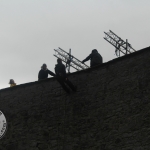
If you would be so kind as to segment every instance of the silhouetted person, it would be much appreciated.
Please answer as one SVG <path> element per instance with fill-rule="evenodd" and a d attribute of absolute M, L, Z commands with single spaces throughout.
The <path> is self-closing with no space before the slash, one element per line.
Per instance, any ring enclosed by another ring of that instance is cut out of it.
<path fill-rule="evenodd" d="M 57 60 L 57 63 L 55 67 L 55 71 L 58 82 L 59 82 L 64 90 L 68 93 L 70 93 L 70 91 L 65 84 L 65 83 L 74 91 L 76 91 L 76 88 L 67 77 L 66 73 L 65 66 L 62 62 L 62 61 L 59 57 Z"/>
<path fill-rule="evenodd" d="M 38 80 L 40 80 L 48 78 L 48 74 L 50 74 L 52 76 L 56 76 L 53 72 L 47 69 L 47 65 L 45 64 L 43 64 L 40 71 L 39 72 L 38 76 Z"/>
<path fill-rule="evenodd" d="M 82 63 L 87 62 L 85 61 L 91 60 L 90 63 L 90 67 L 92 67 L 103 63 L 103 59 L 101 55 L 100 55 L 96 49 L 93 49 L 91 54 L 86 58 L 82 61 Z"/>
<path fill-rule="evenodd" d="M 12 79 L 11 78 L 9 82 L 10 86 L 11 87 L 16 86 L 16 84 L 14 80 Z"/>

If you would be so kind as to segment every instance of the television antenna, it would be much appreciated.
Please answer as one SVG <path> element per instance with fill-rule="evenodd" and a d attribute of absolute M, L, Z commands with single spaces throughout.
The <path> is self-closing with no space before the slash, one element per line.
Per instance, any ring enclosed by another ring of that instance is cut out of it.
<path fill-rule="evenodd" d="M 84 64 L 79 60 L 72 55 L 71 54 L 71 49 L 69 49 L 69 53 L 68 53 L 64 50 L 59 47 L 57 48 L 59 49 L 54 49 L 55 53 L 54 56 L 61 59 L 62 61 L 66 63 L 66 68 L 68 71 L 69 74 L 70 72 L 70 66 L 77 70 L 78 71 L 83 70 L 89 68 L 89 66 L 88 66 L 85 64 Z"/>
<path fill-rule="evenodd" d="M 131 45 L 130 43 L 129 45 L 127 38 L 125 43 L 125 41 L 124 41 L 118 36 L 113 32 L 110 30 L 108 30 L 110 31 L 106 33 L 107 32 L 103 32 L 106 34 L 105 35 L 104 39 L 114 46 L 116 48 L 115 53 L 117 57 L 118 57 L 132 53 L 136 51 Z"/>

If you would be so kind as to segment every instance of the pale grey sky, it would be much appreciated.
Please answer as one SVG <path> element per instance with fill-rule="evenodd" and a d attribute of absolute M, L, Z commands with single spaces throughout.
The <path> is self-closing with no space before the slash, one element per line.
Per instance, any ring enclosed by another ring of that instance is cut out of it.
<path fill-rule="evenodd" d="M 0 0 L 0 55 L 0 89 L 9 87 L 9 79 L 14 79 L 17 84 L 22 84 L 38 80 L 38 73 L 43 63 L 46 63 L 49 69 L 53 72 L 56 63 L 56 59 L 53 55 L 56 48 L 60 47 L 68 52 L 71 47 L 72 51 L 72 54 L 80 60 L 82 60 L 91 53 L 91 50 L 96 48 L 103 57 L 104 63 L 117 57 L 115 55 L 115 48 L 103 39 L 105 30 L 107 33 L 110 29 L 124 40 L 128 39 L 129 43 L 137 50 L 144 48 L 149 46 L 150 33 L 150 8 L 149 10 L 150 0 Z M 85 64 L 89 65 L 89 61 Z"/>

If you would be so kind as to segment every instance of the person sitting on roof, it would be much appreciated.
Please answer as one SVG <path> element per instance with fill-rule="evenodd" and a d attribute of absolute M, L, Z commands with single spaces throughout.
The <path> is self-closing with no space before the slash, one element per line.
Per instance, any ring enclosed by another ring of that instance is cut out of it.
<path fill-rule="evenodd" d="M 86 58 L 82 61 L 82 63 L 87 62 L 85 61 L 91 60 L 90 63 L 90 67 L 94 67 L 95 66 L 103 63 L 103 59 L 101 55 L 100 55 L 96 49 L 93 49 L 91 54 Z"/>
<path fill-rule="evenodd" d="M 9 83 L 10 85 L 10 87 L 16 86 L 16 84 L 13 79 L 10 79 Z"/>
<path fill-rule="evenodd" d="M 40 69 L 38 76 L 38 80 L 47 79 L 48 78 L 48 74 L 50 74 L 52 76 L 56 76 L 53 72 L 47 69 L 47 65 L 45 64 L 44 63 L 41 67 L 41 71 Z"/>
<path fill-rule="evenodd" d="M 61 59 L 59 57 L 57 60 L 57 63 L 55 67 L 55 71 L 58 82 L 59 82 L 64 90 L 65 90 L 69 95 L 70 91 L 65 84 L 65 83 L 74 91 L 76 91 L 76 87 L 71 83 L 71 80 L 70 82 L 66 74 L 65 65 L 63 64 Z"/>

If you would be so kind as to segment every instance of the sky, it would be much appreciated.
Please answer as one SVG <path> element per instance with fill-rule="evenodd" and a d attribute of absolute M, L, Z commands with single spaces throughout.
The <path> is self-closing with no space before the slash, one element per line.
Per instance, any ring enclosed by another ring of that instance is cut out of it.
<path fill-rule="evenodd" d="M 102 38 L 105 36 L 104 31 L 107 32 L 111 30 L 124 40 L 128 39 L 129 42 L 136 51 L 150 46 L 149 42 L 150 36 L 150 8 L 149 10 L 150 0 L 0 0 L 0 73 L 0 89 L 9 87 L 9 80 L 14 79 L 17 85 L 37 81 L 38 79 L 38 73 L 43 63 L 46 63 L 49 70 L 54 71 L 57 58 L 53 56 L 54 50 L 60 47 L 68 52 L 71 47 L 72 55 L 82 61 L 84 59 L 90 54 L 92 49 L 97 49 L 100 54 L 102 55 L 104 63 L 116 58 L 114 47 Z M 85 63 L 89 65 L 90 61 Z M 73 73 L 75 70 L 71 70 Z"/>

